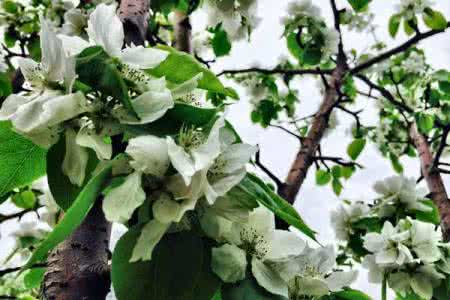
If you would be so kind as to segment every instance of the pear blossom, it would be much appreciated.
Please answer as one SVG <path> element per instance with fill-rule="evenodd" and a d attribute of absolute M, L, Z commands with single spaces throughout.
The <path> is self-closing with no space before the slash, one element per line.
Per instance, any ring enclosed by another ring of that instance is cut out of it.
<path fill-rule="evenodd" d="M 417 14 L 422 14 L 427 7 L 430 7 L 434 5 L 434 2 L 429 0 L 400 0 L 400 3 L 396 5 L 396 9 L 398 13 L 403 15 L 404 16 L 409 20 L 414 18 Z"/>
<path fill-rule="evenodd" d="M 64 35 L 73 36 L 80 36 L 83 32 L 84 29 L 87 25 L 87 16 L 79 9 L 74 8 L 69 10 L 64 14 L 64 23 L 62 27 L 61 31 Z"/>
<path fill-rule="evenodd" d="M 411 226 L 410 230 L 411 234 L 411 249 L 423 263 L 432 263 L 438 261 L 441 257 L 441 252 L 439 248 L 439 244 L 443 239 L 442 234 L 440 228 L 436 229 L 434 224 L 429 223 L 410 219 Z"/>
<path fill-rule="evenodd" d="M 296 0 L 289 2 L 287 9 L 288 15 L 281 18 L 281 23 L 285 26 L 295 23 L 299 18 L 306 17 L 316 18 L 321 19 L 321 10 L 319 6 L 314 5 L 311 0 Z"/>
<path fill-rule="evenodd" d="M 84 96 L 81 92 L 71 93 L 71 87 L 75 78 L 75 74 L 73 60 L 66 57 L 62 48 L 62 44 L 50 27 L 49 22 L 41 18 L 41 39 L 42 61 L 38 63 L 28 58 L 23 58 L 19 60 L 19 66 L 25 78 L 27 83 L 31 85 L 32 91 L 28 94 L 24 95 L 14 94 L 9 96 L 4 102 L 0 110 L 0 120 L 11 120 L 16 131 L 28 137 L 36 143 L 44 147 L 48 147 L 57 141 L 58 129 L 59 124 L 87 111 L 90 109 L 88 104 Z M 59 83 L 63 81 L 69 94 L 65 94 L 59 90 L 55 90 L 47 85 L 50 83 Z"/>
<path fill-rule="evenodd" d="M 416 188 L 415 178 L 406 178 L 402 176 L 392 176 L 381 181 L 377 181 L 373 187 L 376 192 L 383 197 L 379 208 L 385 213 L 390 214 L 396 209 L 391 207 L 399 204 L 404 205 L 407 210 L 429 211 L 432 209 L 422 202 L 426 194 L 426 190 Z"/>
<path fill-rule="evenodd" d="M 288 283 L 290 299 L 296 299 L 310 297 L 319 297 L 327 295 L 331 292 L 336 292 L 341 290 L 345 287 L 350 285 L 357 277 L 357 271 L 333 271 L 336 261 L 336 253 L 332 245 L 315 249 L 306 246 L 300 255 L 292 256 L 282 260 L 274 261 L 273 265 L 283 279 Z"/>
<path fill-rule="evenodd" d="M 78 132 L 76 136 L 76 144 L 83 147 L 90 148 L 94 150 L 99 160 L 107 160 L 111 159 L 112 155 L 112 145 L 110 142 L 106 142 L 105 139 L 106 135 L 101 134 L 101 132 L 98 133 L 92 123 L 88 122 L 84 122 L 84 123 Z"/>
<path fill-rule="evenodd" d="M 411 234 L 408 230 L 403 230 L 399 224 L 396 228 L 388 221 L 386 221 L 383 226 L 381 233 L 373 232 L 369 232 L 363 237 L 364 243 L 364 247 L 375 255 L 375 262 L 381 266 L 400 266 L 413 260 L 413 256 L 407 245 L 410 238 Z"/>
<path fill-rule="evenodd" d="M 227 236 L 228 243 L 213 249 L 212 256 L 212 267 L 214 272 L 225 282 L 235 282 L 242 279 L 242 271 L 249 263 L 251 266 L 252 273 L 259 285 L 274 294 L 288 297 L 288 286 L 275 269 L 271 267 L 270 262 L 277 260 L 285 259 L 291 256 L 300 254 L 306 246 L 305 242 L 292 232 L 279 230 L 275 229 L 275 222 L 273 213 L 263 207 L 258 207 L 250 214 L 247 223 L 233 223 Z M 243 258 L 249 258 L 250 262 Z"/>
<path fill-rule="evenodd" d="M 335 231 L 336 238 L 342 241 L 347 241 L 349 237 L 349 234 L 352 234 L 351 224 L 356 221 L 365 216 L 369 213 L 370 209 L 368 205 L 362 202 L 356 202 L 347 205 L 343 204 L 336 210 L 331 213 L 331 223 Z"/>

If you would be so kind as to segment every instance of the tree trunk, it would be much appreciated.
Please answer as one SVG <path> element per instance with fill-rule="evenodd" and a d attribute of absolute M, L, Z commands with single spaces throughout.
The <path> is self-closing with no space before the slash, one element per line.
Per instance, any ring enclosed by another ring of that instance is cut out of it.
<path fill-rule="evenodd" d="M 445 241 L 450 241 L 450 202 L 448 199 L 447 193 L 441 176 L 438 170 L 433 167 L 434 161 L 429 145 L 425 136 L 419 132 L 416 124 L 414 123 L 410 129 L 410 136 L 419 154 L 421 165 L 422 174 L 425 179 L 433 201 L 438 208 L 440 213 L 442 230 Z"/>
<path fill-rule="evenodd" d="M 346 70 L 345 63 L 339 63 L 331 75 L 331 79 L 326 88 L 324 98 L 320 106 L 318 111 L 313 119 L 311 127 L 307 135 L 303 140 L 299 151 L 289 171 L 288 175 L 282 188 L 280 189 L 279 194 L 290 203 L 293 204 L 298 193 L 306 177 L 308 170 L 314 161 L 314 157 L 326 129 L 327 129 L 330 115 L 339 98 L 339 92 L 343 77 Z"/>
<path fill-rule="evenodd" d="M 176 11 L 175 14 L 174 35 L 175 37 L 175 46 L 178 50 L 183 51 L 187 53 L 191 53 L 192 49 L 191 48 L 191 27 L 189 19 L 187 15 L 180 11 Z"/>
<path fill-rule="evenodd" d="M 41 299 L 46 300 L 104 300 L 110 289 L 111 283 L 108 262 L 110 254 L 109 249 L 109 242 L 111 230 L 111 224 L 106 220 L 102 210 L 102 199 L 99 198 L 84 221 L 69 237 L 50 253 L 48 260 L 48 266 L 41 289 Z M 149 9 L 149 0 L 122 0 L 120 5 L 119 16 L 124 26 L 126 44 L 144 45 L 148 25 Z M 113 145 L 116 154 L 123 145 Z"/>

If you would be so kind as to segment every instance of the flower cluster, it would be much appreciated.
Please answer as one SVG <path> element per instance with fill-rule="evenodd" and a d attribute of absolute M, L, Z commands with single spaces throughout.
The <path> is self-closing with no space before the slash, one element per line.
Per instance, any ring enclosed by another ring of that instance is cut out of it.
<path fill-rule="evenodd" d="M 396 5 L 396 10 L 397 8 L 398 13 L 405 17 L 408 21 L 414 18 L 417 14 L 421 14 L 424 13 L 425 9 L 430 7 L 434 4 L 432 1 L 428 0 L 401 0 L 399 4 Z"/>
<path fill-rule="evenodd" d="M 433 289 L 439 286 L 444 278 L 448 276 L 448 244 L 444 243 L 440 228 L 435 225 L 440 222 L 434 217 L 436 209 L 431 201 L 424 198 L 426 192 L 421 189 L 417 189 L 415 181 L 401 176 L 394 176 L 378 182 L 374 185 L 374 189 L 379 196 L 371 205 L 360 202 L 346 203 L 332 214 L 332 220 L 336 233 L 337 238 L 345 242 L 345 246 L 341 247 L 344 253 L 351 254 L 356 261 L 363 261 L 362 265 L 369 270 L 369 281 L 375 283 L 381 283 L 384 279 L 394 291 L 404 297 L 409 294 L 414 293 L 424 299 L 432 299 Z"/>

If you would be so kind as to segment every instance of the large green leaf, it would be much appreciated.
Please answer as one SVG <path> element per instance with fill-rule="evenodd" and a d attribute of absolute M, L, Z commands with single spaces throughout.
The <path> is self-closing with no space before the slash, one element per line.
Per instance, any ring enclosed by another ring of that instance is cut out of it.
<path fill-rule="evenodd" d="M 112 280 L 116 296 L 120 300 L 139 300 L 143 299 L 150 300 L 208 300 L 212 299 L 220 285 L 220 281 L 212 272 L 210 268 L 210 247 L 199 237 L 187 232 L 166 235 L 154 250 L 151 261 L 130 263 L 129 261 L 135 244 L 141 232 L 141 226 L 135 226 L 130 229 L 119 241 L 114 251 L 112 261 Z"/>
<path fill-rule="evenodd" d="M 342 291 L 341 291 L 333 293 L 333 294 L 337 300 L 372 300 L 372 298 L 360 291 L 351 289 L 347 289 Z"/>
<path fill-rule="evenodd" d="M 443 30 L 447 28 L 447 21 L 445 16 L 440 12 L 427 7 L 424 11 L 423 18 L 425 24 L 430 28 L 434 30 Z"/>
<path fill-rule="evenodd" d="M 67 210 L 73 203 L 83 188 L 72 184 L 67 176 L 62 171 L 62 166 L 65 154 L 65 141 L 62 137 L 59 142 L 50 148 L 47 154 L 47 174 L 49 186 L 52 194 L 56 202 L 63 210 Z M 98 161 L 97 157 L 94 151 L 88 149 L 89 155 L 89 159 L 86 171 L 86 177 L 85 182 L 88 182 L 91 177 L 94 170 L 97 165 Z"/>
<path fill-rule="evenodd" d="M 226 31 L 222 28 L 222 24 L 221 23 L 215 27 L 215 28 L 209 31 L 214 34 L 212 40 L 211 38 L 211 43 L 214 53 L 217 57 L 228 55 L 231 51 L 232 45 L 228 37 L 228 35 Z"/>
<path fill-rule="evenodd" d="M 32 182 L 45 174 L 45 161 L 46 151 L 20 135 L 14 132 L 10 122 L 0 122 L 0 196 L 4 195 L 16 187 L 20 187 L 28 184 Z"/>
<path fill-rule="evenodd" d="M 117 68 L 116 63 L 100 46 L 94 46 L 84 50 L 77 56 L 76 65 L 76 71 L 79 81 L 99 91 L 105 95 L 111 96 L 118 100 L 127 108 L 129 112 L 137 116 L 132 106 L 128 92 L 128 88 L 121 74 Z"/>
<path fill-rule="evenodd" d="M 69 236 L 83 221 L 92 207 L 103 187 L 105 182 L 110 178 L 112 166 L 108 165 L 95 176 L 88 183 L 81 192 L 71 207 L 67 211 L 62 219 L 47 237 L 37 248 L 31 257 L 23 268 L 26 269 L 38 262 L 44 260 L 50 251 Z"/>
<path fill-rule="evenodd" d="M 230 92 L 210 70 L 203 66 L 190 55 L 167 46 L 161 45 L 157 47 L 170 53 L 167 59 L 155 68 L 147 70 L 148 73 L 154 76 L 159 77 L 165 76 L 166 80 L 176 83 L 181 83 L 190 79 L 200 73 L 203 73 L 203 77 L 199 82 L 198 88 L 226 95 L 233 98 L 236 96 L 235 93 Z"/>
<path fill-rule="evenodd" d="M 183 125 L 200 127 L 209 124 L 215 117 L 217 113 L 216 109 L 199 108 L 188 104 L 176 103 L 174 107 L 168 111 L 162 118 L 150 124 L 134 126 L 126 126 L 127 129 L 138 134 L 151 134 L 159 136 L 173 135 L 178 133 Z"/>
<path fill-rule="evenodd" d="M 312 239 L 316 241 L 315 233 L 303 220 L 296 210 L 285 200 L 278 195 L 271 189 L 260 179 L 256 176 L 250 173 L 248 173 L 246 177 L 238 184 L 239 188 L 255 198 L 255 200 L 273 212 L 277 216 L 296 228 Z"/>
<path fill-rule="evenodd" d="M 222 300 L 288 300 L 282 296 L 274 295 L 269 293 L 263 288 L 258 285 L 255 279 L 252 278 L 248 278 L 244 280 L 237 283 L 238 284 L 224 286 L 222 290 Z"/>

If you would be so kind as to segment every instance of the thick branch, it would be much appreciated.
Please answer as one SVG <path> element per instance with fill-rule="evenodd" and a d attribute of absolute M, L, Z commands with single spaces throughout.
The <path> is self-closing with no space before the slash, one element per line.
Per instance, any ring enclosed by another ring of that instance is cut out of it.
<path fill-rule="evenodd" d="M 422 173 L 427 183 L 428 188 L 431 194 L 431 197 L 436 206 L 438 207 L 441 219 L 441 226 L 445 241 L 450 241 L 450 202 L 448 199 L 447 193 L 441 176 L 438 169 L 433 167 L 434 160 L 428 143 L 425 136 L 420 133 L 415 123 L 410 127 L 410 136 L 419 154 L 419 158 L 421 163 L 421 167 Z"/>
<path fill-rule="evenodd" d="M 180 11 L 176 11 L 175 14 L 174 35 L 175 37 L 175 45 L 178 50 L 190 53 L 192 52 L 191 41 L 191 34 L 192 28 L 189 20 L 189 16 Z"/>
<path fill-rule="evenodd" d="M 291 69 L 293 70 L 276 68 L 272 69 L 252 68 L 247 68 L 249 69 L 231 70 L 225 70 L 217 74 L 217 76 L 221 76 L 227 74 L 234 74 L 255 73 L 259 73 L 267 75 L 275 74 L 292 75 L 312 75 L 331 74 L 333 70 L 311 69 Z"/>
<path fill-rule="evenodd" d="M 367 69 L 374 65 L 383 61 L 391 57 L 404 51 L 423 40 L 435 35 L 441 33 L 445 32 L 450 26 L 450 22 L 449 22 L 446 29 L 443 30 L 433 30 L 423 33 L 419 33 L 415 35 L 415 36 L 399 46 L 385 52 L 361 64 L 350 70 L 350 73 L 355 74 Z"/>
<path fill-rule="evenodd" d="M 278 193 L 293 205 L 297 194 L 306 177 L 308 170 L 315 160 L 315 154 L 319 146 L 324 133 L 328 126 L 328 123 L 331 112 L 338 102 L 341 83 L 346 70 L 345 60 L 341 57 L 338 61 L 338 65 L 332 74 L 331 79 L 325 92 L 324 98 L 318 111 L 312 121 L 312 124 L 307 135 L 303 140 L 301 147 L 291 167 L 283 187 Z"/>
<path fill-rule="evenodd" d="M 125 40 L 126 44 L 144 45 L 144 43 L 148 27 L 149 11 L 149 0 L 122 0 L 120 4 L 119 11 L 119 16 L 123 24 L 125 33 Z"/>

